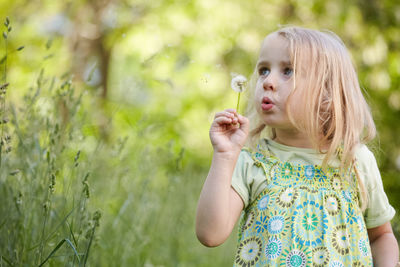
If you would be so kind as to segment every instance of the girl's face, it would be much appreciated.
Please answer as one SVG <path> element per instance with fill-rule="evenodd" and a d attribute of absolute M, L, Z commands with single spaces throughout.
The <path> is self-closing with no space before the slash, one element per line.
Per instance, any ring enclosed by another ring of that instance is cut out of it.
<path fill-rule="evenodd" d="M 262 45 L 257 65 L 258 76 L 255 93 L 255 101 L 256 109 L 262 120 L 267 126 L 278 129 L 292 130 L 294 127 L 287 116 L 286 105 L 287 99 L 293 88 L 294 75 L 293 71 L 292 62 L 290 62 L 290 58 L 288 46 L 288 41 L 283 37 L 276 33 L 272 33 L 265 38 Z M 293 103 L 296 103 L 295 98 Z"/>

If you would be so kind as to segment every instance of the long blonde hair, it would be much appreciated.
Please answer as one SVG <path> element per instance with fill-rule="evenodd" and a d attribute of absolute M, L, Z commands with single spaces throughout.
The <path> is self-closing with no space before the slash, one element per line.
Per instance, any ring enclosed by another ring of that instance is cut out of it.
<path fill-rule="evenodd" d="M 321 166 L 326 166 L 331 158 L 339 157 L 341 161 L 340 169 L 344 171 L 354 166 L 356 146 L 361 143 L 365 143 L 375 138 L 376 130 L 369 107 L 361 91 L 356 72 L 347 49 L 339 37 L 330 31 L 320 31 L 296 27 L 286 27 L 278 30 L 277 33 L 288 41 L 289 52 L 294 71 L 294 88 L 287 100 L 286 108 L 289 119 L 295 127 L 309 136 L 315 148 L 321 153 L 326 153 Z M 260 121 L 254 106 L 249 104 L 247 114 L 253 123 L 250 135 L 250 143 L 254 145 L 254 140 L 259 139 L 266 126 Z M 291 99 L 296 90 L 304 106 L 302 110 L 292 110 Z M 366 189 L 355 168 L 356 175 L 359 183 L 362 203 L 364 208 L 367 201 Z M 255 89 L 256 70 L 251 81 L 251 86 Z M 269 129 L 273 137 L 274 133 L 273 129 Z"/>

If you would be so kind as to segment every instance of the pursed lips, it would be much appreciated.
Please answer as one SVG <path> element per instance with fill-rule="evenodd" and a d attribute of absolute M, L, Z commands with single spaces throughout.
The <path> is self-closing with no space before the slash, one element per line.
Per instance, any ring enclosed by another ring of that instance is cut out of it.
<path fill-rule="evenodd" d="M 274 104 L 274 102 L 270 99 L 267 97 L 263 97 L 261 105 L 262 110 L 264 111 L 268 111 L 273 108 Z"/>

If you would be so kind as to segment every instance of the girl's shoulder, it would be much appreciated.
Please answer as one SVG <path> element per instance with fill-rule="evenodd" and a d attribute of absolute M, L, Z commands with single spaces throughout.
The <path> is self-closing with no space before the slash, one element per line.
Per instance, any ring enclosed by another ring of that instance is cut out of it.
<path fill-rule="evenodd" d="M 265 139 L 260 139 L 255 145 L 251 146 L 246 146 L 242 148 L 241 155 L 256 164 L 261 162 L 265 162 L 271 160 L 271 158 L 275 156 L 271 151 L 268 146 L 268 141 Z"/>
<path fill-rule="evenodd" d="M 355 152 L 356 166 L 361 178 L 367 187 L 368 188 L 374 188 L 378 184 L 382 184 L 380 173 L 376 159 L 373 152 L 364 144 L 360 144 L 357 148 Z"/>
<path fill-rule="evenodd" d="M 248 147 L 243 147 L 241 150 L 240 155 L 239 153 L 238 163 L 242 163 L 253 164 L 254 162 L 253 155 L 255 152 L 256 151 L 252 148 Z"/>
<path fill-rule="evenodd" d="M 364 144 L 360 144 L 356 149 L 355 154 L 355 158 L 358 168 L 360 168 L 364 170 L 366 170 L 377 167 L 377 164 L 376 159 L 372 151 Z"/>

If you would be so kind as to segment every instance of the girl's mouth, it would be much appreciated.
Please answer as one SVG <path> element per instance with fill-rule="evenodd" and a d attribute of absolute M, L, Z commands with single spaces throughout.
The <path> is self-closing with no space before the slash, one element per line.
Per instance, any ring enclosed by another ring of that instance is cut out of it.
<path fill-rule="evenodd" d="M 263 111 L 268 111 L 273 108 L 274 104 L 268 97 L 264 97 L 262 100 L 261 107 Z"/>

